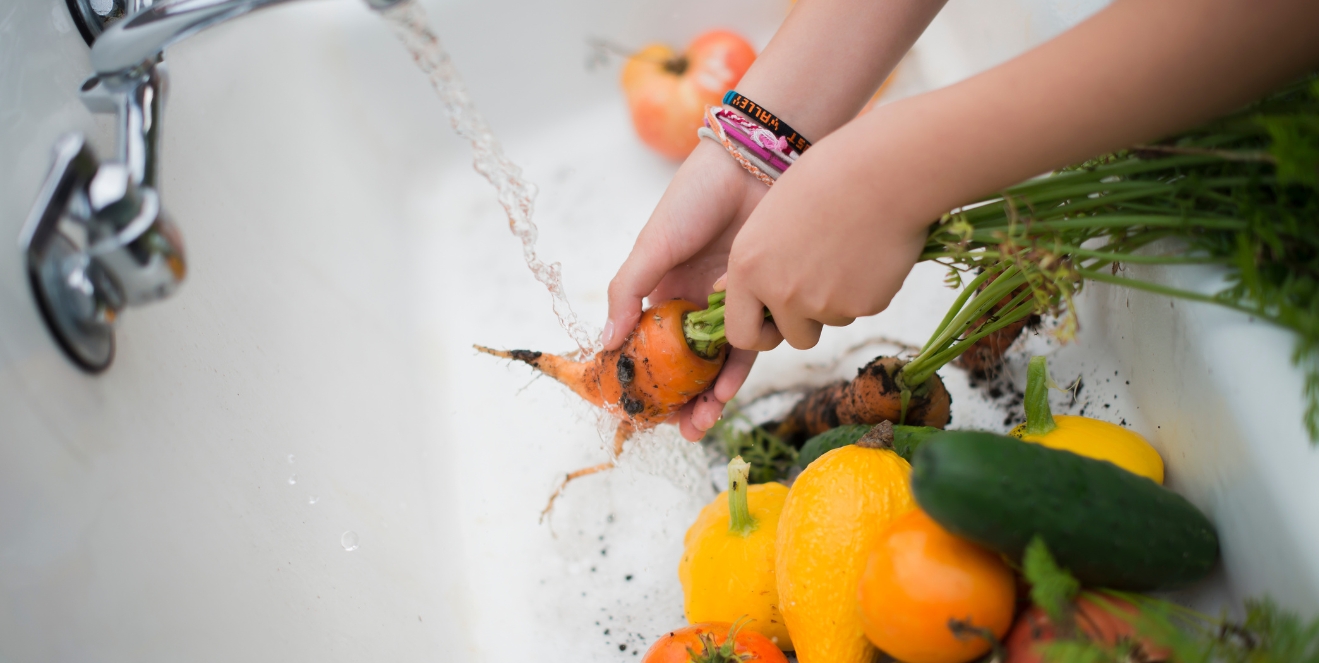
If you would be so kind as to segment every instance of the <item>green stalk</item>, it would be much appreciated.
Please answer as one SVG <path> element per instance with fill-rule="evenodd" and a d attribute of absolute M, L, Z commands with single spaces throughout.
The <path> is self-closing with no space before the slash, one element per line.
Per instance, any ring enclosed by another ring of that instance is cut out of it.
<path fill-rule="evenodd" d="M 1178 217 L 1165 214 L 1158 215 L 1105 214 L 1077 218 L 1050 220 L 1032 220 L 1029 225 L 1029 231 L 1033 233 L 1043 230 L 1054 231 L 1077 230 L 1103 230 L 1135 227 L 1188 228 L 1239 230 L 1247 228 L 1248 224 L 1242 220 L 1225 217 Z M 980 233 L 1003 232 L 986 226 L 973 231 L 973 238 Z"/>
<path fill-rule="evenodd" d="M 1044 435 L 1057 428 L 1048 401 L 1048 376 L 1046 358 L 1042 356 L 1035 356 L 1030 359 L 1028 367 L 1028 378 L 1024 402 L 1026 422 L 1023 432 L 1027 435 L 1036 436 Z"/>
<path fill-rule="evenodd" d="M 1080 181 L 1098 181 L 1111 177 L 1124 177 L 1173 168 L 1213 163 L 1216 159 L 1196 155 L 1149 160 L 1137 159 L 1129 159 L 1084 170 L 1075 170 L 1029 180 L 1006 189 L 1006 193 L 1012 195 L 1026 195 L 1041 189 L 1046 190 L 1052 187 L 1054 182 L 1072 183 Z"/>
<path fill-rule="evenodd" d="M 948 327 L 969 298 L 976 293 L 981 285 L 990 278 L 996 275 L 1000 270 L 999 266 L 995 265 L 986 269 L 968 284 L 963 289 L 943 319 L 936 328 L 936 334 L 941 330 Z M 933 337 L 930 342 L 934 341 Z"/>
<path fill-rule="evenodd" d="M 725 331 L 725 291 L 711 293 L 708 297 L 706 309 L 690 312 L 684 315 L 683 324 L 684 335 L 690 348 L 699 355 L 707 359 L 717 358 L 727 342 Z M 771 317 L 767 308 L 764 313 L 766 318 Z"/>
<path fill-rule="evenodd" d="M 1034 295 L 1029 290 L 1020 294 L 1002 308 L 1008 313 L 998 316 L 997 320 L 985 324 L 975 333 L 958 341 L 947 348 L 929 356 L 914 370 L 908 365 L 903 368 L 902 377 L 906 384 L 918 385 L 924 383 L 940 368 L 960 356 L 979 340 L 997 331 L 1028 317 L 1035 311 L 1036 305 L 1034 301 L 1025 301 L 1033 299 Z"/>
<path fill-rule="evenodd" d="M 716 358 L 727 343 L 724 327 L 724 303 L 726 292 L 712 292 L 708 297 L 706 309 L 687 313 L 683 320 L 684 335 L 690 348 L 699 355 L 708 359 Z"/>
<path fill-rule="evenodd" d="M 744 537 L 757 530 L 758 524 L 749 512 L 748 493 L 748 477 L 750 465 L 743 460 L 740 455 L 732 459 L 728 465 L 728 471 L 729 489 L 728 494 L 730 518 L 729 523 L 729 533 Z"/>
<path fill-rule="evenodd" d="M 1267 314 L 1267 311 L 1212 296 L 1126 277 L 1120 277 L 1089 269 L 1079 269 L 1078 273 L 1083 279 L 1097 281 L 1163 295 L 1174 298 L 1200 302 L 1214 304 L 1255 316 L 1262 317 L 1282 326 L 1287 327 L 1285 323 Z"/>
<path fill-rule="evenodd" d="M 983 291 L 975 294 L 969 306 L 962 306 L 952 320 L 936 329 L 931 339 L 922 349 L 919 355 L 905 366 L 902 373 L 909 375 L 908 371 L 915 371 L 917 367 L 928 361 L 928 357 L 963 334 L 973 324 L 1011 291 L 1026 283 L 1025 277 L 1020 275 L 1020 269 L 1013 264 L 999 274 Z M 921 381 L 909 382 L 909 386 L 917 386 Z"/>

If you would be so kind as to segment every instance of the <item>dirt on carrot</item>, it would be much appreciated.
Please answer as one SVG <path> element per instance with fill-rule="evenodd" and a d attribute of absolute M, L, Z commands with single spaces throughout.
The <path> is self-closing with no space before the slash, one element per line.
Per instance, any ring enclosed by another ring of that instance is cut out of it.
<path fill-rule="evenodd" d="M 935 375 L 910 391 L 904 413 L 902 387 L 897 378 L 906 362 L 895 357 L 878 357 L 859 370 L 857 376 L 849 382 L 835 382 L 815 390 L 802 399 L 776 427 L 775 434 L 786 441 L 804 439 L 841 425 L 860 424 L 874 425 L 887 420 L 914 426 L 946 427 L 950 419 L 951 398 L 941 379 Z"/>

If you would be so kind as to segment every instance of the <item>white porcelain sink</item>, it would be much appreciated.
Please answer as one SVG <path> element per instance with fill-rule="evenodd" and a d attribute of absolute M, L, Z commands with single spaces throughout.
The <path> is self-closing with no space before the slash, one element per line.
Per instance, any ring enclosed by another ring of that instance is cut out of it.
<path fill-rule="evenodd" d="M 536 519 L 560 474 L 605 458 L 595 415 L 556 383 L 470 350 L 472 343 L 560 351 L 572 347 L 550 312 L 548 294 L 530 278 L 490 189 L 472 170 L 426 82 L 377 17 L 352 0 L 322 0 L 268 10 L 196 36 L 168 51 L 172 91 L 165 119 L 162 196 L 188 241 L 190 276 L 174 298 L 124 314 L 117 358 L 106 374 L 88 377 L 63 358 L 37 314 L 13 243 L 48 166 L 50 145 L 65 131 L 87 131 L 103 155 L 112 147 L 110 125 L 86 113 L 74 93 L 91 68 L 61 0 L 31 0 L 0 8 L 0 332 L 0 660 L 440 660 L 445 661 L 636 660 L 656 635 L 683 622 L 675 570 L 685 527 L 713 492 L 702 453 L 667 430 L 636 443 L 617 472 L 572 484 L 546 526 Z M 1319 459 L 1300 429 L 1300 376 L 1289 367 L 1287 335 L 1224 312 L 1097 287 L 1084 296 L 1082 342 L 1057 351 L 1045 335 L 1031 339 L 1013 356 L 1016 374 L 1033 348 L 1056 353 L 1055 374 L 1085 377 L 1079 407 L 1148 434 L 1169 460 L 1171 482 L 1214 516 L 1223 534 L 1226 571 L 1195 595 L 1200 602 L 1266 592 L 1311 614 L 1319 610 L 1319 524 L 1305 511 L 1319 499 Z M 497 1 L 428 3 L 434 24 L 508 152 L 538 185 L 542 256 L 563 263 L 569 295 L 586 321 L 604 319 L 604 288 L 675 168 L 633 139 L 616 86 L 616 68 L 587 71 L 585 38 L 682 42 L 709 26 L 735 27 L 762 45 L 788 8 L 783 1 L 626 3 Z M 1096 2 L 954 0 L 902 67 L 895 97 L 955 81 L 1051 36 L 1094 9 Z M 762 358 L 747 394 L 847 373 L 879 349 L 852 352 L 831 369 L 816 368 L 875 335 L 920 343 L 952 299 L 937 270 L 921 267 L 888 313 L 833 331 L 811 352 L 780 350 Z M 957 425 L 1002 426 L 1002 413 L 950 371 Z M 356 533 L 357 549 L 345 550 L 344 533 Z"/>

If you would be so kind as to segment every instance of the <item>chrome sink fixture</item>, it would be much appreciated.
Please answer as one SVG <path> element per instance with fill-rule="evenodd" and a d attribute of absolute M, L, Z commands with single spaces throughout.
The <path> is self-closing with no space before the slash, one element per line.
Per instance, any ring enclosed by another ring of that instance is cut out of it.
<path fill-rule="evenodd" d="M 173 294 L 188 271 L 181 235 L 161 206 L 158 181 L 160 130 L 168 78 L 163 57 L 164 48 L 210 27 L 287 0 L 203 0 L 152 4 L 149 0 L 66 0 L 80 34 L 92 44 L 90 60 L 95 73 L 82 84 L 79 96 L 90 112 L 115 115 L 117 137 L 114 158 L 101 163 L 80 133 L 64 135 L 54 148 L 54 162 L 20 236 L 20 247 L 27 256 L 28 278 L 42 316 L 65 354 L 80 368 L 96 374 L 108 368 L 114 358 L 114 322 L 125 307 L 141 305 Z M 373 9 L 383 10 L 404 0 L 365 0 Z"/>

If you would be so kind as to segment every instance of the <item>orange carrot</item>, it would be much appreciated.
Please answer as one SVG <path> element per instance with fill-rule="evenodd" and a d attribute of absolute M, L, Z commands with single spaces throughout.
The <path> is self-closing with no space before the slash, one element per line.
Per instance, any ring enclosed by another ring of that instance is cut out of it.
<path fill-rule="evenodd" d="M 604 408 L 636 430 L 647 430 L 667 420 L 689 401 L 712 386 L 726 356 L 726 346 L 721 346 L 712 358 L 701 356 L 690 347 L 683 330 L 683 318 L 686 313 L 701 309 L 697 304 L 681 300 L 672 300 L 643 312 L 638 325 L 619 349 L 600 353 L 583 361 L 526 350 L 502 351 L 476 346 L 482 352 L 526 363 L 564 384 L 588 402 Z"/>
<path fill-rule="evenodd" d="M 613 447 L 615 459 L 621 452 L 624 442 L 636 431 L 648 430 L 667 420 L 692 399 L 712 386 L 727 356 L 726 342 L 694 342 L 688 340 L 687 314 L 702 309 L 699 305 L 683 300 L 672 300 L 644 311 L 637 326 L 618 349 L 600 353 L 581 361 L 566 357 L 525 350 L 504 351 L 475 346 L 481 352 L 526 363 L 564 384 L 585 400 L 608 411 L 620 420 Z M 570 473 L 551 498 L 546 514 L 561 490 L 570 480 L 612 468 L 612 461 Z M 693 350 L 694 344 L 704 352 Z"/>
<path fill-rule="evenodd" d="M 793 441 L 803 440 L 840 425 L 853 424 L 875 425 L 884 421 L 901 422 L 908 425 L 944 428 L 950 420 L 951 397 L 937 374 L 908 392 L 907 403 L 903 404 L 903 388 L 898 378 L 906 362 L 894 357 L 878 357 L 860 369 L 853 380 L 830 383 L 811 392 L 798 402 L 773 431 L 782 439 Z"/>

